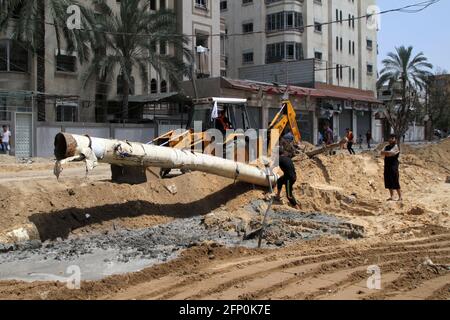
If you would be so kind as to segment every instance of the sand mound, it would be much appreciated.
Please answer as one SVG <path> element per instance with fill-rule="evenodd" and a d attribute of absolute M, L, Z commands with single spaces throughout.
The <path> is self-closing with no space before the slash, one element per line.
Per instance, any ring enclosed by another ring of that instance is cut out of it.
<path fill-rule="evenodd" d="M 138 229 L 169 222 L 176 218 L 208 214 L 218 209 L 223 212 L 239 215 L 240 210 L 253 201 L 265 198 L 265 191 L 246 184 L 236 184 L 231 180 L 201 173 L 192 173 L 163 180 L 156 180 L 137 186 L 119 185 L 106 181 L 77 178 L 64 178 L 58 183 L 53 177 L 46 180 L 35 180 L 0 186 L 0 217 L 2 221 L 0 236 L 24 225 L 35 224 L 42 240 L 64 238 L 70 235 L 115 230 L 122 228 Z M 306 213 L 328 213 L 348 218 L 353 223 L 361 225 L 371 234 L 390 232 L 419 223 L 430 223 L 449 227 L 450 185 L 445 183 L 450 167 L 450 139 L 439 144 L 417 147 L 404 146 L 401 159 L 401 181 L 406 200 L 402 203 L 387 203 L 383 179 L 383 160 L 376 151 L 354 156 L 344 153 L 333 156 L 321 155 L 313 159 L 298 157 L 295 161 L 299 177 L 294 192 L 300 203 L 302 211 Z M 275 206 L 275 210 L 284 210 L 282 206 Z"/>

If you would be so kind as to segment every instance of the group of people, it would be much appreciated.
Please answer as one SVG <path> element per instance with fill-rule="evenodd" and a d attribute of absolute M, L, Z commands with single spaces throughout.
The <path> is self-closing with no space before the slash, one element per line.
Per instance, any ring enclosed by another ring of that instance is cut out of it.
<path fill-rule="evenodd" d="M 0 148 L 0 152 L 3 153 L 8 153 L 10 149 L 10 143 L 11 133 L 7 126 L 3 124 L 2 129 L 2 130 L 0 134 L 1 141 Z"/>
<path fill-rule="evenodd" d="M 384 175 L 385 187 L 390 193 L 390 197 L 387 201 L 403 201 L 400 183 L 399 165 L 400 149 L 395 135 L 391 135 L 389 139 L 389 143 L 383 150 L 380 155 L 384 157 Z M 292 160 L 294 154 L 288 151 L 282 143 L 280 148 L 279 167 L 283 172 L 283 176 L 278 179 L 277 184 L 277 193 L 275 197 L 276 201 L 281 201 L 281 193 L 284 186 L 286 190 L 287 198 L 292 206 L 299 209 L 299 205 L 293 193 L 294 185 L 297 180 L 297 175 L 295 166 Z M 349 139 L 350 145 L 349 150 L 352 149 L 353 143 L 350 142 L 354 139 Z M 348 138 L 353 138 L 349 133 L 352 134 L 350 130 L 348 130 Z M 368 133 L 368 141 L 370 146 L 371 137 Z M 395 194 L 396 192 L 399 198 L 395 199 Z"/>

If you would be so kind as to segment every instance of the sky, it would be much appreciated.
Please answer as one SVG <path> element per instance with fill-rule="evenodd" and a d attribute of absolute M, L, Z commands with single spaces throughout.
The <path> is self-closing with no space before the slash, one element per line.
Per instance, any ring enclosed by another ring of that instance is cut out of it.
<path fill-rule="evenodd" d="M 396 12 L 381 15 L 381 29 L 378 34 L 379 48 L 379 66 L 388 52 L 394 51 L 396 46 L 404 45 L 407 46 L 412 45 L 416 53 L 422 51 L 435 68 L 439 67 L 450 72 L 450 0 L 441 0 L 441 1 L 419 13 L 402 13 Z M 396 8 L 420 2 L 424 0 L 378 0 L 377 3 L 381 11 Z"/>

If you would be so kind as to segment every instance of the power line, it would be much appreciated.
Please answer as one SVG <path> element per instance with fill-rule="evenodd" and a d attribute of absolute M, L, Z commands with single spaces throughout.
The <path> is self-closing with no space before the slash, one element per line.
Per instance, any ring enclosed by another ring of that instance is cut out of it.
<path fill-rule="evenodd" d="M 428 0 L 400 7 L 367 14 L 360 16 L 342 19 L 339 19 L 326 22 L 320 23 L 321 26 L 334 24 L 357 20 L 367 19 L 373 16 L 377 16 L 395 12 L 408 13 L 418 13 L 425 10 L 429 7 L 440 2 L 442 0 Z M 110 31 L 86 28 L 76 29 L 80 31 L 107 34 L 111 35 L 134 36 L 154 38 L 154 35 L 145 33 L 119 32 Z M 234 34 L 223 33 L 213 34 L 215 33 L 208 34 L 208 36 L 215 37 L 228 37 L 245 36 L 255 34 L 264 34 L 271 33 L 266 30 L 261 30 L 259 31 L 255 31 L 243 33 L 232 33 Z M 164 34 L 164 36 L 175 37 L 187 37 L 194 38 L 198 36 L 195 34 L 180 34 Z M 297 29 L 302 32 L 305 29 L 310 28 L 314 28 L 318 25 L 316 23 L 294 28 L 288 30 L 293 30 Z M 45 24 L 67 29 L 66 25 L 60 26 L 62 25 L 52 22 L 44 21 Z M 276 30 L 273 32 L 282 31 L 284 30 Z M 34 19 L 34 21 L 41 21 L 38 19 Z"/>
<path fill-rule="evenodd" d="M 441 1 L 442 0 L 428 0 L 392 9 L 382 11 L 371 14 L 368 14 L 357 17 L 353 17 L 346 19 L 333 20 L 328 22 L 320 23 L 321 26 L 325 25 L 329 25 L 351 21 L 364 19 L 365 18 L 367 19 L 373 16 L 381 15 L 395 12 L 410 13 L 417 13 L 425 10 L 429 7 Z M 80 31 L 102 33 L 106 34 L 127 36 L 133 35 L 147 37 L 154 37 L 150 34 L 143 34 L 120 32 L 114 32 L 82 28 Z M 218 36 L 234 37 L 235 36 L 244 36 L 254 34 L 265 34 L 269 33 L 265 30 L 263 31 L 255 31 L 246 33 L 224 34 L 210 34 L 211 37 Z M 57 65 L 49 58 L 45 55 L 43 56 L 35 55 L 39 58 L 42 58 L 51 64 L 55 66 Z M 166 36 L 181 37 L 181 36 L 196 37 L 196 35 L 166 34 Z M 113 80 L 107 82 L 98 80 L 96 78 L 95 83 L 109 85 L 115 81 Z M 303 29 L 316 27 L 316 24 L 312 24 L 304 26 L 298 29 Z M 45 24 L 62 27 L 55 23 L 45 21 Z M 10 64 L 26 72 L 29 72 L 20 67 L 9 61 Z M 329 68 L 325 69 L 318 69 L 314 71 L 323 71 L 337 69 L 335 68 Z M 26 49 L 23 45 L 19 42 L 20 46 Z M 6 61 L 5 59 L 0 56 L 2 60 Z M 39 19 L 34 20 L 39 22 Z M 45 78 L 40 77 L 41 80 Z M 64 28 L 68 28 L 65 25 Z M 351 66 L 345 66 L 346 68 Z M 45 92 L 40 94 L 46 94 Z"/>

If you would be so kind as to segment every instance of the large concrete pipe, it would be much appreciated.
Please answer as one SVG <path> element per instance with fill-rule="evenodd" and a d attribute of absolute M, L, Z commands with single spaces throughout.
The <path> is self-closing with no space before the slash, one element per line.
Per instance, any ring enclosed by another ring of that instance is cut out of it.
<path fill-rule="evenodd" d="M 59 133 L 55 138 L 55 155 L 57 160 L 57 164 L 55 168 L 55 175 L 59 175 L 61 164 L 71 161 L 86 161 L 88 170 L 93 169 L 98 162 L 127 167 L 155 167 L 171 169 L 184 169 L 203 172 L 236 180 L 260 186 L 268 187 L 270 182 L 274 185 L 278 178 L 275 174 L 268 177 L 264 170 L 253 166 L 209 155 L 189 151 L 125 141 L 96 138 L 65 133 Z"/>

